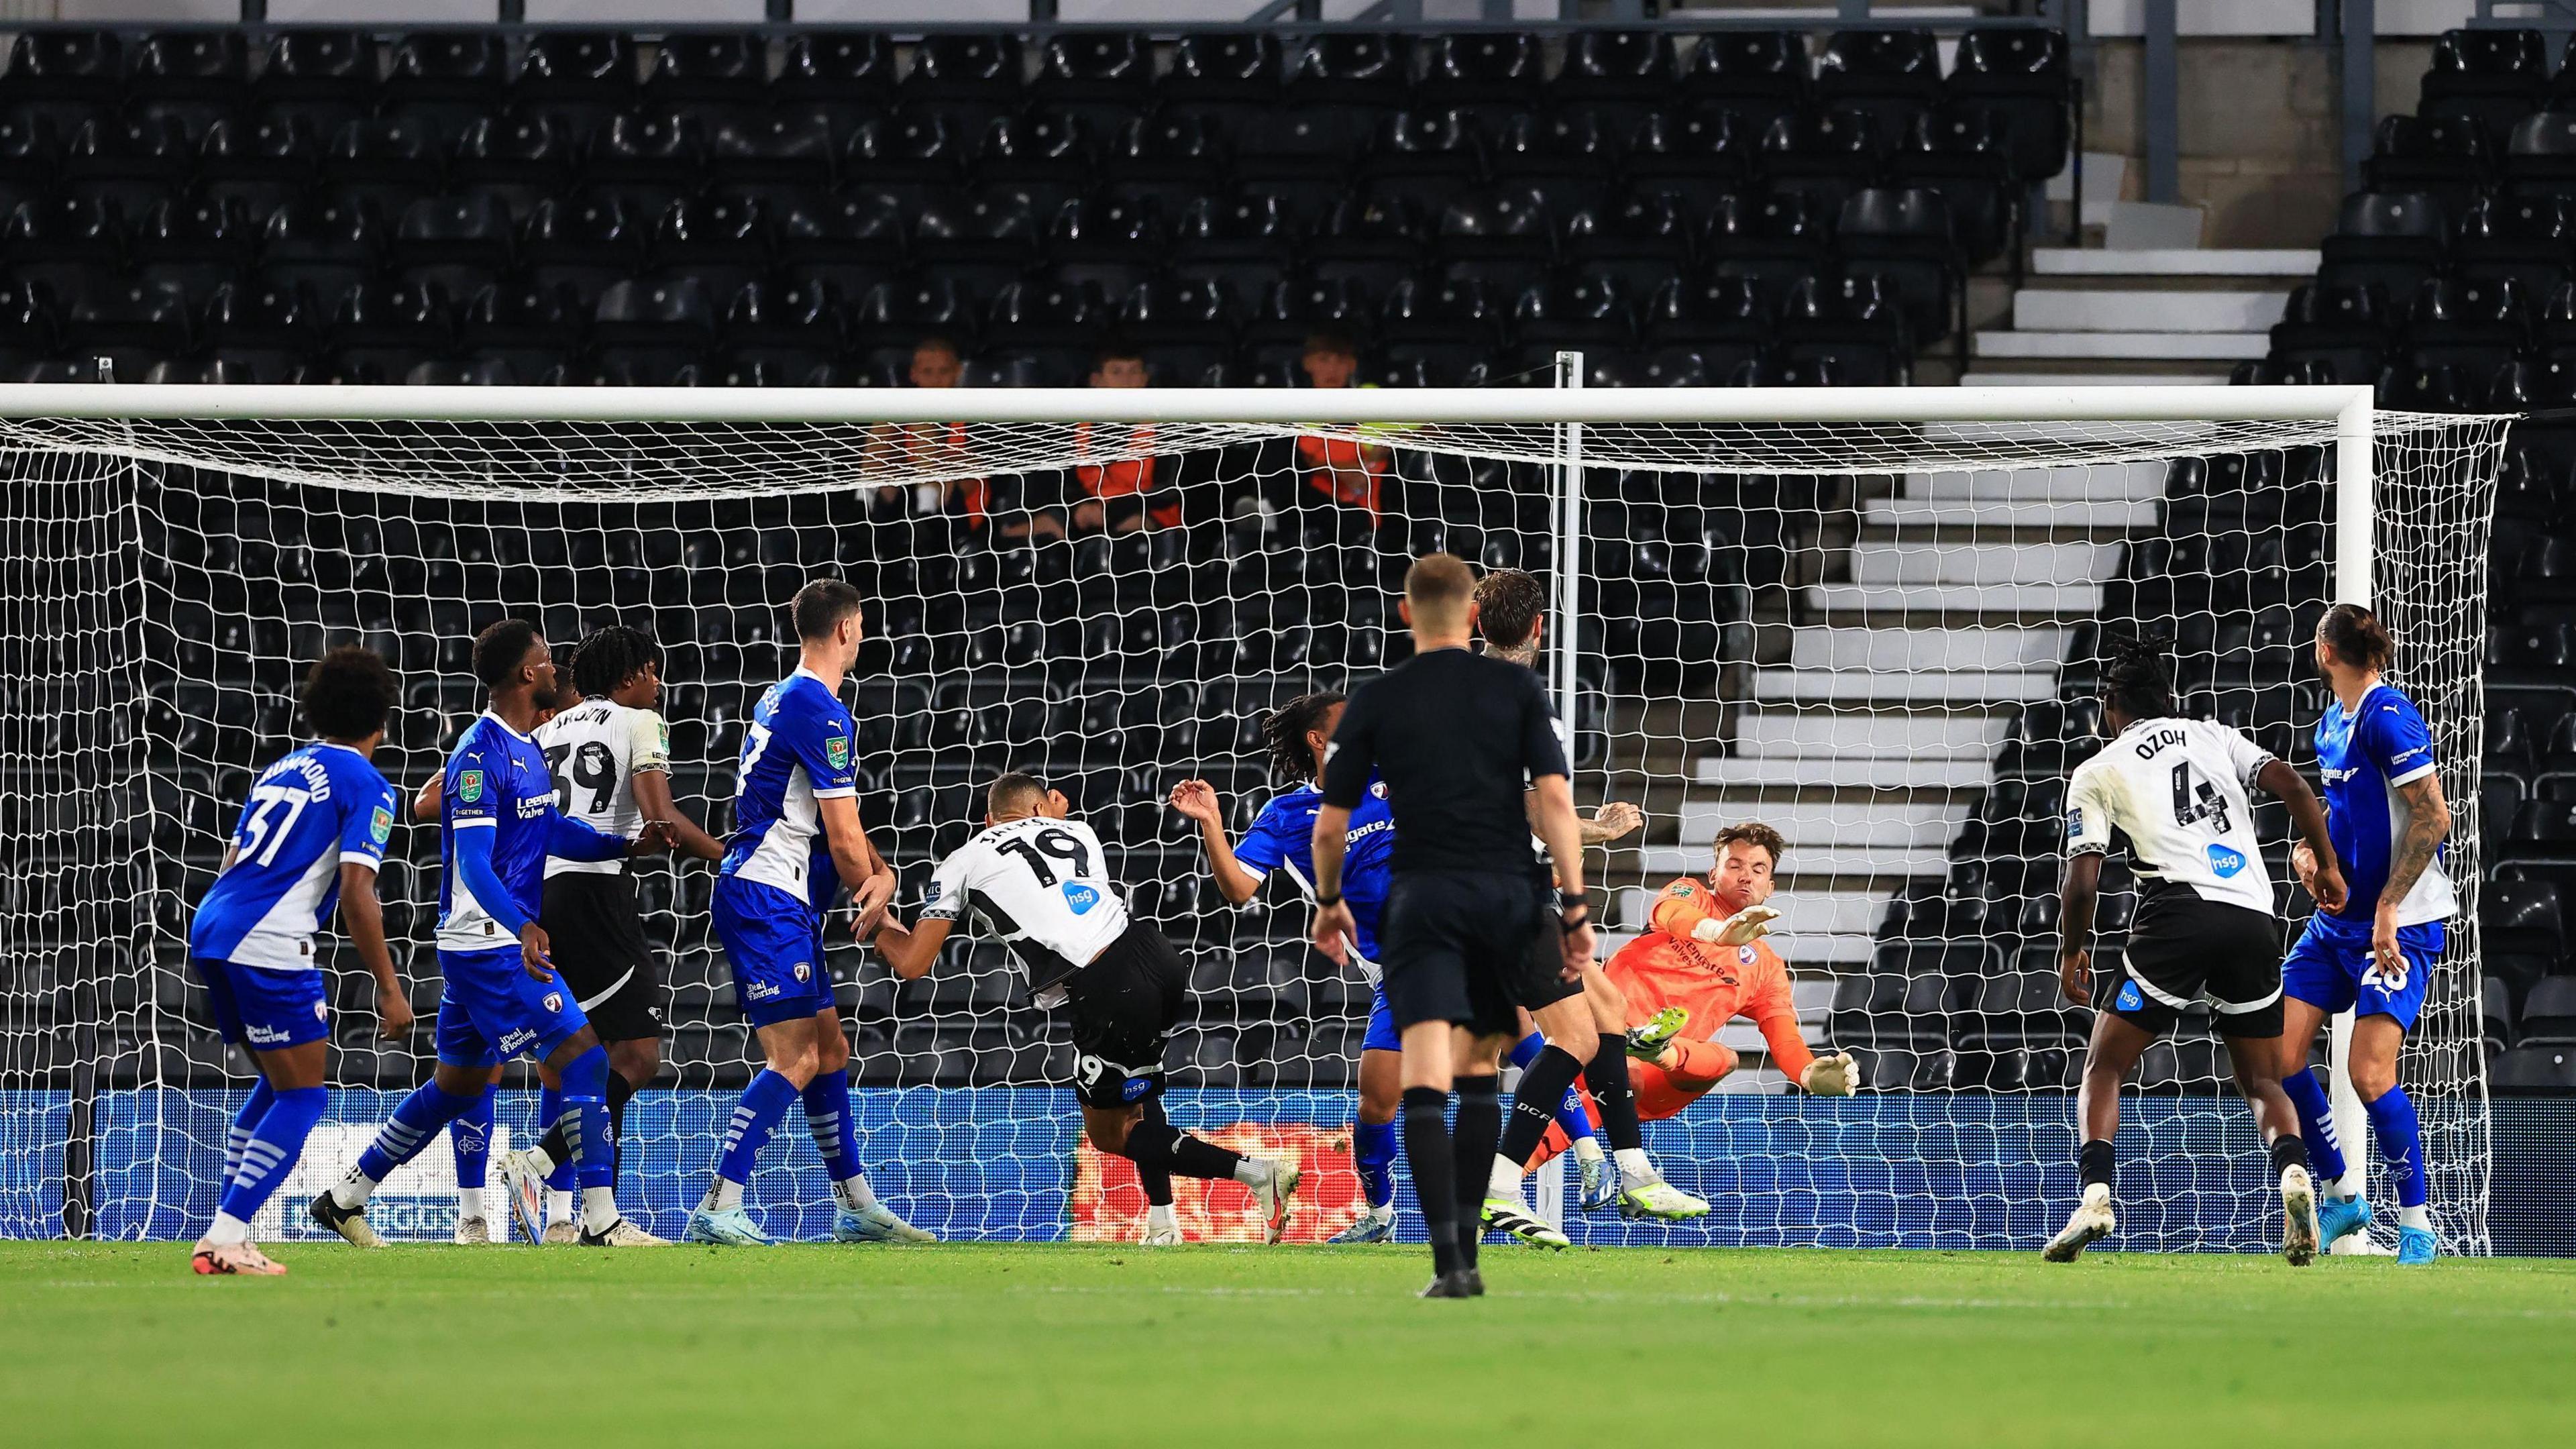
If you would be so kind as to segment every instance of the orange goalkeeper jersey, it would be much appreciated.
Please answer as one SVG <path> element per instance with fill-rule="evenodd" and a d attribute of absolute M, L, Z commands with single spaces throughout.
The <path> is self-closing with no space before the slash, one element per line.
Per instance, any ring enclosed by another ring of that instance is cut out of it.
<path fill-rule="evenodd" d="M 1692 929 L 1717 906 L 1704 882 L 1686 876 L 1670 883 L 1658 894 L 1649 930 L 1615 953 L 1603 969 L 1626 997 L 1631 1025 L 1643 1023 L 1666 1006 L 1679 1005 L 1689 1014 L 1684 1036 L 1713 1042 L 1728 1021 L 1740 1015 L 1752 1020 L 1765 1038 L 1773 1064 L 1795 1082 L 1815 1058 L 1801 1037 L 1787 967 L 1765 941 L 1735 947 L 1706 944 L 1692 938 Z"/>

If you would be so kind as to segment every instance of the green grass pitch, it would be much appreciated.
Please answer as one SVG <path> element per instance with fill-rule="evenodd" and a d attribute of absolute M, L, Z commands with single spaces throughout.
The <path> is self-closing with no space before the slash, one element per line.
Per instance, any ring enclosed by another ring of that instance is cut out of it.
<path fill-rule="evenodd" d="M 2576 1416 L 2576 1262 L 2453 1260 L 2403 1272 L 2386 1260 L 2330 1260 L 2300 1271 L 2270 1259 L 2102 1254 L 2059 1268 L 2028 1254 L 1487 1249 L 1487 1299 L 1421 1303 L 1422 1250 L 946 1246 L 920 1249 L 791 1247 L 760 1251 L 281 1247 L 286 1279 L 197 1279 L 181 1245 L 15 1243 L 0 1248 L 0 1441 L 16 1444 L 551 1444 L 1167 1445 L 1934 1445 L 2566 1443 Z"/>

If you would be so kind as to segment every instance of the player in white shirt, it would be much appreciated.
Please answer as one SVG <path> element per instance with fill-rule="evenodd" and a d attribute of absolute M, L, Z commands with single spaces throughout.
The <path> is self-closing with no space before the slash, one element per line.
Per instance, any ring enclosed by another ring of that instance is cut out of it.
<path fill-rule="evenodd" d="M 1066 1011 L 1076 1056 L 1074 1089 L 1088 1138 L 1097 1150 L 1133 1160 L 1142 1171 L 1244 1183 L 1253 1193 L 1273 1243 L 1282 1236 L 1301 1172 L 1293 1163 L 1250 1159 L 1172 1127 L 1161 1108 L 1164 1050 L 1187 999 L 1188 968 L 1158 928 L 1132 917 L 1107 869 L 1104 848 L 1088 824 L 1070 818 L 1067 798 L 1024 773 L 999 776 L 989 788 L 986 827 L 936 867 L 916 923 L 907 929 L 889 917 L 875 931 L 873 943 L 898 978 L 914 980 L 930 972 L 952 928 L 971 917 L 974 929 L 1007 943 L 1026 975 L 1035 1005 Z"/>
<path fill-rule="evenodd" d="M 2328 858 L 2326 814 L 2298 773 L 2230 726 L 2178 717 L 2160 642 L 2123 641 L 2102 671 L 2101 699 L 2110 740 L 2072 773 L 2067 800 L 2067 861 L 2062 894 L 2060 969 L 2065 995 L 2079 1006 L 2093 1004 L 2090 947 L 2102 862 L 2117 838 L 2125 839 L 2141 894 L 2122 960 L 2125 980 L 2096 1019 L 2079 1094 L 2081 1202 L 2044 1254 L 2049 1261 L 2068 1262 L 2113 1229 L 2113 1156 L 2121 1083 L 2149 1046 L 2201 996 L 2210 1001 L 2240 1089 L 2253 1107 L 2280 1185 L 2285 1211 L 2284 1254 L 2293 1265 L 2311 1262 L 2318 1246 L 2317 1201 L 2298 1117 L 2280 1082 L 2277 1041 L 2282 1031 L 2282 933 L 2248 795 L 2257 785 L 2284 801 L 2303 840 Z M 2318 897 L 2342 900 L 2341 876 L 2320 871 Z"/>

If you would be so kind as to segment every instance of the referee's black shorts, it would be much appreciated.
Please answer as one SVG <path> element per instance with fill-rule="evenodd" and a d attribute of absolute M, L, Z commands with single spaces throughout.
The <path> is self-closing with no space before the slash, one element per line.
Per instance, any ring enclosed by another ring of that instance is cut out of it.
<path fill-rule="evenodd" d="M 2203 898 L 2188 885 L 2165 883 L 2148 887 L 2133 920 L 2123 958 L 2124 977 L 2110 1000 L 2110 1011 L 2151 1034 L 2162 1035 L 2198 998 L 2211 1002 L 2214 1029 L 2223 1037 L 2277 1038 L 2284 1028 L 2282 926 L 2270 913 Z"/>
<path fill-rule="evenodd" d="M 656 958 L 647 942 L 631 877 L 626 873 L 565 871 L 544 879 L 540 921 L 548 936 L 554 968 L 603 1042 L 657 1039 L 663 1030 L 662 990 Z"/>
<path fill-rule="evenodd" d="M 1561 944 L 1546 884 L 1527 872 L 1407 871 L 1394 877 L 1382 914 L 1379 934 L 1386 999 L 1399 1031 L 1420 1022 L 1446 1021 L 1480 1035 L 1510 1034 L 1518 1028 L 1515 1006 L 1535 1010 L 1581 992 L 1580 982 L 1563 981 Z"/>

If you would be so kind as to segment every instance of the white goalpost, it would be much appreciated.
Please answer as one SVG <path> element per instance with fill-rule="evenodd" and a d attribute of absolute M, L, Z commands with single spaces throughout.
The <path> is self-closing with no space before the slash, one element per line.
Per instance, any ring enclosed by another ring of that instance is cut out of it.
<path fill-rule="evenodd" d="M 2398 639 L 2397 677 L 2435 724 L 2464 904 L 2400 1073 L 2423 1108 L 2436 1223 L 2452 1251 L 2483 1250 L 2488 1156 L 2476 922 L 2486 551 L 2506 419 L 2382 413 L 2362 387 L 1587 390 L 1561 360 L 1558 388 L 1471 390 L 777 390 L 0 386 L 0 836 L 18 866 L 0 886 L 0 1236 L 178 1237 L 211 1210 L 227 1121 L 251 1075 L 213 1036 L 185 962 L 185 928 L 253 770 L 298 738 L 294 684 L 324 646 L 361 642 L 387 655 L 405 688 L 380 764 L 408 793 L 480 707 L 461 647 L 505 614 L 536 619 L 559 651 L 608 621 L 645 625 L 664 646 L 676 798 L 721 834 L 745 711 L 792 662 L 779 614 L 798 582 L 828 571 L 868 596 L 870 641 L 853 687 L 865 821 L 901 870 L 900 912 L 976 815 L 980 781 L 1022 767 L 1062 785 L 1111 846 L 1132 901 L 1190 956 L 1195 1002 L 1169 1056 L 1173 1119 L 1231 1144 L 1302 1157 L 1317 1184 L 1297 1236 L 1324 1237 L 1357 1210 L 1347 1130 L 1368 987 L 1303 949 L 1304 904 L 1282 882 L 1238 912 L 1208 889 L 1194 833 L 1163 799 L 1187 775 L 1217 783 L 1236 837 L 1271 793 L 1257 722 L 1288 697 L 1363 680 L 1408 650 L 1389 597 L 1409 558 L 1437 547 L 1539 576 L 1554 604 L 1544 670 L 1574 748 L 1578 802 L 1635 801 L 1649 824 L 1589 861 L 1615 947 L 1665 879 L 1702 872 L 1721 824 L 1761 817 L 1785 832 L 1778 945 L 1797 976 L 1799 1035 L 1860 1054 L 1870 1090 L 1838 1101 L 1792 1096 L 1750 1023 L 1726 1031 L 1738 1073 L 1647 1136 L 1667 1174 L 1718 1206 L 1700 1223 L 1636 1226 L 1572 1212 L 1553 1163 L 1540 1199 L 1581 1242 L 2036 1247 L 2072 1198 L 2077 1017 L 2054 997 L 2055 878 L 2064 775 L 2092 746 L 2092 669 L 2104 630 L 2171 637 L 2187 705 L 2240 725 L 2307 770 L 2320 691 L 2303 665 L 2305 633 L 2332 600 L 2370 603 Z M 831 939 L 871 1175 L 912 1221 L 961 1238 L 1121 1238 L 1143 1215 L 1131 1171 L 1078 1146 L 1062 1037 L 991 944 L 957 944 L 928 979 L 899 987 L 836 928 Z M 676 1229 L 754 1055 L 705 919 L 707 868 L 653 864 L 637 880 L 666 974 L 669 1065 L 629 1115 L 626 1190 L 648 1228 Z M 2201 1017 L 2147 1058 L 2123 1138 L 2125 1243 L 2236 1251 L 2265 1244 L 2255 1137 Z M 373 1042 L 354 976 L 335 988 L 334 1108 L 281 1202 L 337 1173 L 427 1063 L 428 1041 Z M 379 884 L 422 1016 L 435 1000 L 436 831 L 405 826 Z M 753 1184 L 753 1209 L 788 1237 L 829 1222 L 829 1190 L 802 1146 Z M 444 1237 L 453 1175 L 439 1146 L 386 1186 L 380 1230 Z M 1238 1189 L 1184 1200 L 1194 1237 L 1252 1234 Z M 2286 820 L 2263 815 L 2288 931 L 2309 908 L 2286 878 Z M 2096 962 L 2115 959 L 2132 889 L 2113 871 Z M 533 1117 L 534 1083 L 511 1079 L 500 1108 L 505 1137 Z M 2336 1047 L 2344 1142 L 2367 1140 Z"/>

